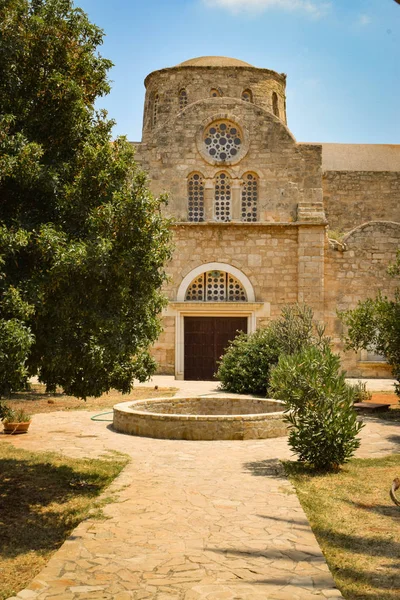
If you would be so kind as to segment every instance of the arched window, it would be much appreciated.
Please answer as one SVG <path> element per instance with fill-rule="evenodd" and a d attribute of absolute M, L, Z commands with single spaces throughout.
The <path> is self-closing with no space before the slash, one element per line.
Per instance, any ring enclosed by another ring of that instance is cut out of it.
<path fill-rule="evenodd" d="M 272 102 L 273 114 L 279 118 L 280 115 L 279 114 L 278 97 L 276 93 L 277 92 L 273 92 L 272 97 Z"/>
<path fill-rule="evenodd" d="M 242 197 L 241 208 L 241 220 L 244 222 L 257 222 L 258 189 L 258 176 L 252 173 L 246 173 L 243 177 Z"/>
<path fill-rule="evenodd" d="M 159 98 L 159 96 L 157 92 L 154 97 L 153 104 L 152 122 L 153 126 L 155 126 L 157 122 L 158 118 Z"/>
<path fill-rule="evenodd" d="M 185 301 L 210 302 L 247 302 L 247 297 L 246 292 L 242 284 L 232 275 L 224 271 L 216 270 L 203 273 L 195 278 L 188 287 L 185 296 Z"/>
<path fill-rule="evenodd" d="M 231 184 L 229 175 L 223 172 L 220 173 L 215 176 L 215 194 L 214 213 L 216 221 L 227 222 L 231 221 Z"/>
<path fill-rule="evenodd" d="M 252 103 L 253 102 L 253 98 L 251 90 L 247 89 L 242 92 L 242 99 L 243 101 Z"/>
<path fill-rule="evenodd" d="M 202 175 L 198 173 L 192 173 L 188 178 L 188 220 L 194 222 L 199 222 L 204 221 L 204 180 Z"/>
<path fill-rule="evenodd" d="M 222 96 L 221 92 L 217 89 L 216 88 L 212 88 L 210 91 L 210 96 L 213 97 L 220 97 Z"/>
<path fill-rule="evenodd" d="M 182 110 L 187 106 L 188 102 L 188 98 L 187 93 L 185 89 L 181 89 L 179 93 L 179 109 Z"/>

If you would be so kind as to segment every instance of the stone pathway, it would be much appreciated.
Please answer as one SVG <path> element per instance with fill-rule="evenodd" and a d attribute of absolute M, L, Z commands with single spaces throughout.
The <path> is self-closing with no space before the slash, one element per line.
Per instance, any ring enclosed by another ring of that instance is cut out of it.
<path fill-rule="evenodd" d="M 103 422 L 92 422 L 89 413 L 76 411 L 35 415 L 29 436 L 13 437 L 0 436 L 0 442 L 34 450 L 55 450 L 71 457 L 98 457 L 115 450 L 129 454 L 131 462 L 108 490 L 117 492 L 117 501 L 106 506 L 104 511 L 108 518 L 104 521 L 90 519 L 81 523 L 28 588 L 20 592 L 13 600 L 88 600 L 93 599 L 134 600 L 145 599 L 168 600 L 304 600 L 316 598 L 341 598 L 292 486 L 284 476 L 278 459 L 291 457 L 285 438 L 250 441 L 192 442 L 141 438 L 115 433 Z M 363 442 L 358 456 L 377 456 L 399 451 L 400 435 L 399 426 L 370 420 L 363 431 Z"/>

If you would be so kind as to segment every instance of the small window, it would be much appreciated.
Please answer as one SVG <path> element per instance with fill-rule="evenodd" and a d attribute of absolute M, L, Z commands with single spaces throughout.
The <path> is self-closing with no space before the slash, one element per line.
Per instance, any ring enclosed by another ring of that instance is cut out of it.
<path fill-rule="evenodd" d="M 360 360 L 363 362 L 373 362 L 386 363 L 387 361 L 386 357 L 377 353 L 373 350 L 361 350 L 360 355 Z"/>
<path fill-rule="evenodd" d="M 241 218 L 242 222 L 257 222 L 258 187 L 258 176 L 252 173 L 246 173 L 243 178 L 241 210 Z"/>
<path fill-rule="evenodd" d="M 225 222 L 231 221 L 231 182 L 228 174 L 224 173 L 219 173 L 215 178 L 215 204 L 214 208 L 215 218 L 216 221 Z"/>
<path fill-rule="evenodd" d="M 203 176 L 198 173 L 193 173 L 188 178 L 188 220 L 192 222 L 199 222 L 204 221 L 204 183 Z"/>
<path fill-rule="evenodd" d="M 153 104 L 153 113 L 152 117 L 153 125 L 154 127 L 156 125 L 158 118 L 159 98 L 158 92 L 156 95 L 155 93 Z"/>
<path fill-rule="evenodd" d="M 242 92 L 242 99 L 243 101 L 252 103 L 253 101 L 252 91 L 247 89 Z"/>
<path fill-rule="evenodd" d="M 278 97 L 276 93 L 277 92 L 273 92 L 272 97 L 272 102 L 273 114 L 279 118 L 280 114 L 279 115 Z"/>
<path fill-rule="evenodd" d="M 188 98 L 187 93 L 185 89 L 181 89 L 179 93 L 179 109 L 182 110 L 187 106 L 188 102 Z"/>
<path fill-rule="evenodd" d="M 210 92 L 210 96 L 215 98 L 216 97 L 220 97 L 222 96 L 221 92 L 217 89 L 213 88 Z"/>

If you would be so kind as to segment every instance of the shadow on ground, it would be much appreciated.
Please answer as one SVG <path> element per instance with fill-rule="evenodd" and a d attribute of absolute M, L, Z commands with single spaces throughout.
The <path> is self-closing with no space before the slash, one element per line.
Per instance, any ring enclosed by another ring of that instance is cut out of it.
<path fill-rule="evenodd" d="M 245 470 L 249 471 L 253 476 L 259 476 L 272 478 L 279 479 L 287 479 L 281 462 L 277 459 L 265 459 L 267 460 L 246 463 L 243 465 Z"/>
<path fill-rule="evenodd" d="M 389 435 L 387 438 L 391 443 L 400 444 L 400 435 Z"/>
<path fill-rule="evenodd" d="M 385 516 L 390 517 L 395 520 L 397 527 L 400 523 L 400 507 L 390 504 L 389 489 L 388 491 L 388 504 L 371 504 L 343 499 L 342 498 L 342 502 L 344 502 L 350 506 L 355 508 Z"/>
<path fill-rule="evenodd" d="M 372 539 L 349 535 L 336 535 L 332 536 L 331 532 L 317 531 L 318 535 L 334 537 L 339 552 L 342 547 L 369 556 L 379 556 L 383 558 L 381 565 L 381 571 L 364 569 L 341 568 L 336 574 L 333 569 L 333 576 L 337 575 L 339 586 L 346 584 L 348 590 L 351 590 L 353 585 L 357 585 L 362 581 L 364 586 L 361 596 L 358 592 L 345 596 L 354 599 L 359 598 L 363 600 L 395 600 L 399 599 L 400 585 L 399 564 L 387 563 L 386 558 L 392 559 L 400 552 L 400 544 L 396 542 L 393 546 L 386 540 Z M 207 550 L 224 556 L 228 559 L 234 557 L 239 557 L 248 560 L 253 560 L 265 559 L 267 565 L 274 561 L 291 559 L 295 561 L 299 561 L 299 552 L 291 549 L 278 550 L 274 548 L 259 550 L 224 548 L 207 548 Z M 293 572 L 292 577 L 288 572 L 288 578 L 259 578 L 261 570 L 265 572 L 265 566 L 255 564 L 249 571 L 248 581 L 254 584 L 280 586 L 313 587 L 302 579 L 301 574 Z M 324 555 L 304 554 L 302 561 L 315 565 L 325 562 Z M 316 576 L 316 586 L 325 585 L 329 587 L 331 582 L 330 575 L 323 572 Z M 279 567 L 279 561 L 275 566 Z M 240 573 L 243 577 L 243 569 Z"/>
<path fill-rule="evenodd" d="M 79 500 L 85 498 L 94 498 L 109 480 L 107 475 L 92 474 L 64 465 L 57 466 L 44 460 L 33 463 L 28 460 L 3 457 L 0 461 L 0 557 L 11 558 L 32 551 L 51 551 L 59 547 L 73 528 L 83 519 Z M 74 498 L 78 501 L 71 502 Z"/>

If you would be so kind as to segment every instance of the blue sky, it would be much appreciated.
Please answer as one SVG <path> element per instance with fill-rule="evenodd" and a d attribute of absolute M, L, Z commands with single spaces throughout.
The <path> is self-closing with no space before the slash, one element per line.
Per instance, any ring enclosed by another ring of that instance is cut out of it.
<path fill-rule="evenodd" d="M 309 142 L 378 143 L 400 143 L 400 6 L 391 0 L 113 0 L 74 0 L 88 14 L 90 19 L 105 31 L 105 41 L 99 52 L 116 64 L 110 73 L 112 88 L 110 95 L 99 102 L 117 122 L 114 133 L 127 135 L 131 141 L 140 141 L 141 133 L 145 76 L 151 71 L 173 65 L 197 56 L 216 55 L 235 57 L 255 65 L 287 74 L 287 101 L 288 125 L 298 141 Z"/>

